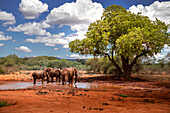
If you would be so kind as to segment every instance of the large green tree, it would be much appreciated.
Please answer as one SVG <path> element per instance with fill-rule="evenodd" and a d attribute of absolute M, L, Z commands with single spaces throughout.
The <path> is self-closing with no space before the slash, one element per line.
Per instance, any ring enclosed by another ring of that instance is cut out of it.
<path fill-rule="evenodd" d="M 165 44 L 169 44 L 169 37 L 167 31 L 169 26 L 157 19 L 155 21 L 151 21 L 147 16 L 142 16 L 140 13 L 136 14 L 132 13 L 121 6 L 116 5 L 112 5 L 108 7 L 107 7 L 103 13 L 101 20 L 97 20 L 96 22 L 90 24 L 90 25 L 86 34 L 86 38 L 82 40 L 77 39 L 69 43 L 69 47 L 71 52 L 73 52 L 78 53 L 83 55 L 88 54 L 96 56 L 107 56 L 116 68 L 119 73 L 119 75 L 123 75 L 126 77 L 130 77 L 132 71 L 132 67 L 136 64 L 137 59 L 138 59 L 143 56 L 152 56 L 155 54 L 159 53 L 164 46 Z M 115 59 L 116 55 L 121 57 L 121 61 L 122 63 L 121 68 Z"/>

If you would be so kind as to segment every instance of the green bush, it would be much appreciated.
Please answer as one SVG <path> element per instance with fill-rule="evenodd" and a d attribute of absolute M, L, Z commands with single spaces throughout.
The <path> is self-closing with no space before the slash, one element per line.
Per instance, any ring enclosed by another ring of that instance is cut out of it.
<path fill-rule="evenodd" d="M 120 97 L 124 97 L 125 98 L 130 96 L 123 94 L 119 94 Z"/>
<path fill-rule="evenodd" d="M 0 74 L 5 74 L 6 72 L 2 67 L 1 65 L 0 67 Z"/>
<path fill-rule="evenodd" d="M 11 106 L 7 104 L 7 101 L 0 101 L 0 107 L 9 106 Z"/>

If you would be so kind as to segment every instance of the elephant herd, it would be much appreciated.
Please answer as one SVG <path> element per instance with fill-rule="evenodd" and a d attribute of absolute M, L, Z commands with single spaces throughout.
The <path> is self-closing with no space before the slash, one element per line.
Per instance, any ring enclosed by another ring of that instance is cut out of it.
<path fill-rule="evenodd" d="M 49 80 L 50 78 L 53 83 L 53 79 L 55 76 L 56 80 L 56 83 L 58 80 L 59 84 L 61 79 L 62 81 L 62 83 L 63 85 L 67 83 L 68 80 L 69 84 L 73 84 L 74 79 L 75 77 L 75 84 L 77 81 L 77 76 L 78 78 L 77 69 L 75 68 L 66 68 L 62 70 L 54 69 L 53 69 L 49 67 L 50 68 L 45 68 L 43 72 L 34 72 L 32 73 L 33 81 L 34 85 L 36 83 L 36 79 L 40 79 L 42 80 L 42 84 L 46 76 L 47 82 L 48 84 L 50 80 Z"/>

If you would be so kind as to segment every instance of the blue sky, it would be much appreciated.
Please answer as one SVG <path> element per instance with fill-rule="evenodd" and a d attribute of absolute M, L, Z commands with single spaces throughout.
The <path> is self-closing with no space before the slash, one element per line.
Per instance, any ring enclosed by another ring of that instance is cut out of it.
<path fill-rule="evenodd" d="M 47 56 L 51 56 L 63 58 L 86 58 L 86 56 L 80 56 L 74 53 L 70 53 L 68 49 L 68 43 L 75 39 L 83 39 L 88 27 L 88 25 L 101 17 L 103 9 L 112 4 L 120 5 L 124 7 L 128 10 L 135 13 L 140 12 L 144 15 L 149 16 L 150 19 L 154 20 L 156 17 L 161 20 L 168 24 L 170 23 L 170 2 L 166 0 L 160 0 L 156 1 L 152 0 L 0 0 L 0 57 L 6 56 L 10 54 L 15 54 L 21 57 L 40 56 L 46 55 Z M 165 47 L 160 54 L 155 57 L 159 58 L 170 52 L 170 49 L 166 44 Z"/>

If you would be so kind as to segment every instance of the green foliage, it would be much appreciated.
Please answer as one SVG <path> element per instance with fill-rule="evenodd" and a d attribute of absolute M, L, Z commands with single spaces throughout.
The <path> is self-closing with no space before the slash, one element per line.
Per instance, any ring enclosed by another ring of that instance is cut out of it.
<path fill-rule="evenodd" d="M 41 66 L 46 66 L 47 62 L 48 64 L 48 59 L 44 56 L 36 56 L 38 57 L 33 57 L 28 59 L 25 63 L 26 64 L 29 66 L 36 66 L 34 65 Z"/>
<path fill-rule="evenodd" d="M 86 38 L 82 40 L 77 39 L 69 43 L 69 47 L 71 52 L 78 53 L 84 55 L 84 54 L 88 54 L 96 56 L 108 56 L 109 59 L 116 68 L 120 74 L 122 73 L 125 75 L 130 76 L 131 72 L 132 72 L 132 68 L 137 61 L 141 56 L 152 56 L 155 54 L 159 53 L 166 43 L 167 44 L 169 45 L 169 35 L 167 32 L 169 25 L 167 25 L 163 22 L 162 22 L 157 19 L 155 21 L 151 21 L 148 17 L 140 15 L 141 14 L 134 14 L 128 11 L 124 8 L 122 6 L 114 5 L 110 5 L 112 6 L 106 8 L 101 19 L 93 23 L 91 23 L 86 34 L 85 33 Z M 121 59 L 121 66 L 117 61 L 117 60 L 112 56 L 119 56 Z M 131 61 L 128 59 L 133 58 Z"/>
<path fill-rule="evenodd" d="M 161 66 L 161 68 L 165 68 L 164 67 L 166 61 L 163 57 L 162 59 L 159 59 L 158 62 Z"/>
<path fill-rule="evenodd" d="M 0 107 L 9 106 L 11 106 L 7 104 L 7 101 L 0 101 Z"/>
<path fill-rule="evenodd" d="M 98 58 L 94 58 L 96 59 L 92 58 L 87 60 L 86 61 L 86 66 L 89 66 L 91 71 L 92 70 L 95 72 L 93 73 L 98 72 L 99 72 L 100 68 L 102 64 L 102 62 L 100 62 Z"/>
<path fill-rule="evenodd" d="M 0 66 L 0 74 L 5 74 L 6 73 L 4 69 L 3 70 L 2 66 Z"/>
<path fill-rule="evenodd" d="M 130 97 L 130 96 L 123 94 L 119 94 L 120 97 L 125 97 L 123 98 L 129 97 Z"/>
<path fill-rule="evenodd" d="M 74 68 L 80 69 L 84 68 L 84 64 L 80 63 L 84 60 L 77 62 L 79 61 L 69 61 L 65 59 L 58 60 L 57 58 L 53 57 L 44 56 L 30 57 L 19 58 L 17 55 L 8 55 L 8 56 L 0 58 L 0 74 L 13 72 L 15 71 L 19 71 L 20 69 L 23 70 L 42 70 L 46 67 L 50 67 L 54 68 L 63 69 L 67 67 L 67 68 L 72 67 L 76 67 Z"/>

